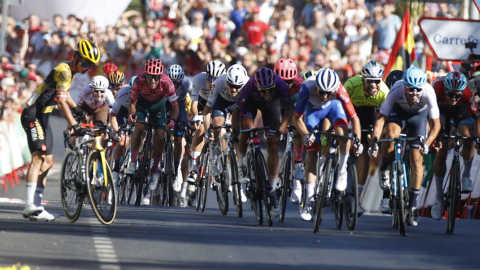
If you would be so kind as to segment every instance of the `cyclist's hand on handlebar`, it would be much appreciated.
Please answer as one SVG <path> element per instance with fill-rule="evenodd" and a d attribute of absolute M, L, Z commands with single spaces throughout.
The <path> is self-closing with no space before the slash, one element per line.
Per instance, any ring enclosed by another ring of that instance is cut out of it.
<path fill-rule="evenodd" d="M 285 140 L 285 138 L 284 131 L 280 130 L 280 128 L 278 128 L 276 132 L 277 137 L 278 141 L 280 141 L 281 142 Z"/>
<path fill-rule="evenodd" d="M 174 129 L 175 125 L 175 120 L 171 119 L 167 122 L 167 127 L 170 129 Z"/>
<path fill-rule="evenodd" d="M 368 155 L 372 157 L 376 157 L 378 153 L 379 149 L 377 141 L 377 140 L 376 136 L 373 141 L 371 146 L 369 147 L 368 151 Z"/>
<path fill-rule="evenodd" d="M 422 143 L 424 144 L 421 144 L 421 149 L 418 149 L 422 152 L 421 153 L 423 156 L 428 154 L 429 152 L 429 147 L 426 143 Z"/>
<path fill-rule="evenodd" d="M 128 117 L 127 122 L 129 123 L 136 122 L 137 118 L 138 117 L 134 114 L 130 114 Z"/>
<path fill-rule="evenodd" d="M 306 146 L 310 146 L 314 143 L 315 139 L 315 135 L 313 134 L 308 134 L 304 136 L 304 142 Z"/>
<path fill-rule="evenodd" d="M 77 124 L 78 125 L 76 125 L 69 127 L 69 129 L 72 135 L 73 134 L 79 136 L 84 136 L 86 134 L 87 130 L 81 126 Z"/>

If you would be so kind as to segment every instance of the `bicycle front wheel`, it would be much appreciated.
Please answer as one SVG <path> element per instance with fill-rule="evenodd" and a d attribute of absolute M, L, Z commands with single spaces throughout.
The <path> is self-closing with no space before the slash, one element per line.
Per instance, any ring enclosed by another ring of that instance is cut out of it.
<path fill-rule="evenodd" d="M 228 193 L 229 185 L 231 182 L 231 177 L 232 171 L 230 171 L 226 172 L 227 164 L 229 163 L 228 156 L 223 157 L 218 160 L 222 163 L 220 165 L 222 169 L 221 175 L 217 176 L 216 175 L 217 181 L 221 183 L 221 185 L 216 187 L 217 203 L 218 201 L 219 208 L 222 215 L 227 215 L 229 206 L 228 197 Z M 219 149 L 217 148 L 218 153 L 217 154 L 218 157 L 220 157 Z"/>
<path fill-rule="evenodd" d="M 333 172 L 332 164 L 334 159 L 329 158 L 324 165 L 324 169 L 322 175 L 319 170 L 317 173 L 317 179 L 315 189 L 315 207 L 314 209 L 315 213 L 314 228 L 313 232 L 315 233 L 318 232 L 320 227 L 323 216 L 323 213 L 326 201 L 327 192 L 329 183 L 333 183 L 332 178 L 334 177 Z M 320 169 L 320 165 L 316 167 Z"/>
<path fill-rule="evenodd" d="M 340 192 L 335 189 L 333 189 L 332 194 L 332 212 L 334 213 L 336 225 L 337 229 L 341 230 L 343 223 L 343 217 L 344 203 L 342 202 L 343 198 L 342 192 Z"/>
<path fill-rule="evenodd" d="M 62 204 L 65 215 L 70 222 L 75 222 L 80 215 L 82 209 L 85 193 L 84 186 L 86 182 L 82 181 L 81 170 L 81 161 L 74 151 L 67 150 L 62 163 L 60 192 L 61 196 Z"/>
<path fill-rule="evenodd" d="M 280 179 L 280 195 L 279 204 L 281 208 L 280 216 L 278 218 L 279 223 L 283 223 L 285 215 L 287 200 L 287 199 L 290 194 L 289 190 L 290 190 L 291 181 L 292 177 L 292 154 L 290 151 L 285 154 L 285 157 L 283 161 L 283 167 L 282 176 Z"/>
<path fill-rule="evenodd" d="M 358 207 L 359 203 L 358 190 L 358 179 L 356 167 L 354 163 L 350 159 L 347 164 L 347 187 L 345 191 L 344 198 L 344 215 L 347 228 L 351 231 L 355 230 L 356 225 L 358 217 Z"/>
<path fill-rule="evenodd" d="M 459 205 L 459 201 L 461 196 L 460 175 L 460 166 L 458 158 L 454 158 L 452 169 L 451 168 L 452 172 L 449 178 L 450 178 L 447 194 L 447 223 L 446 232 L 449 234 L 453 234 L 456 216 L 457 210 L 457 206 Z"/>
<path fill-rule="evenodd" d="M 403 184 L 404 179 L 403 178 L 403 171 L 402 164 L 403 163 L 399 162 L 397 163 L 396 182 L 397 191 L 396 204 L 397 204 L 396 209 L 397 213 L 396 214 L 398 220 L 398 224 L 399 230 L 400 235 L 405 236 L 406 234 L 406 228 L 405 224 L 406 218 L 404 189 Z"/>
<path fill-rule="evenodd" d="M 250 196 L 251 206 L 254 211 L 258 224 L 261 225 L 263 224 L 263 214 L 262 209 L 263 211 L 261 199 L 262 195 L 261 190 L 257 185 L 256 177 L 254 171 L 254 161 L 252 156 L 250 152 L 247 155 L 247 163 L 249 175 L 250 182 L 249 187 L 249 192 Z"/>
<path fill-rule="evenodd" d="M 238 170 L 236 158 L 234 151 L 231 148 L 228 152 L 227 170 L 226 174 L 230 176 L 230 182 L 232 186 L 233 194 L 233 200 L 237 210 L 238 217 L 242 217 L 243 215 L 243 210 L 241 198 L 241 190 L 242 186 L 240 182 L 239 184 L 238 177 Z"/>
<path fill-rule="evenodd" d="M 88 155 L 86 168 L 87 174 L 87 188 L 91 203 L 92 208 L 99 221 L 103 224 L 108 225 L 114 221 L 116 215 L 117 203 L 114 183 L 110 167 L 106 163 L 106 171 L 103 172 L 103 179 L 99 174 L 99 170 L 98 166 L 101 166 L 101 158 L 100 151 L 94 150 Z"/>
<path fill-rule="evenodd" d="M 270 188 L 267 169 L 265 159 L 261 153 L 256 153 L 256 168 L 255 172 L 257 179 L 259 185 L 263 195 L 263 203 L 265 207 L 265 213 L 267 218 L 268 226 L 272 226 L 273 224 L 271 213 L 272 204 L 276 202 L 271 202 L 270 193 Z"/>
<path fill-rule="evenodd" d="M 199 170 L 200 174 L 199 177 L 201 185 L 199 188 L 201 189 L 200 193 L 200 197 L 198 197 L 198 198 L 200 205 L 200 209 L 203 213 L 204 212 L 206 205 L 207 197 L 208 193 L 208 189 L 210 185 L 210 176 L 208 172 L 208 165 L 209 155 L 207 151 L 207 147 L 205 144 L 202 159 L 201 166 Z"/>

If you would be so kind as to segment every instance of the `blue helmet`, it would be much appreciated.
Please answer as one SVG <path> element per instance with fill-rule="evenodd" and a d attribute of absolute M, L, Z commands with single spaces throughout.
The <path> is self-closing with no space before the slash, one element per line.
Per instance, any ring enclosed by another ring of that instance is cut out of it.
<path fill-rule="evenodd" d="M 137 77 L 137 75 L 134 76 L 130 79 L 129 84 L 130 91 L 132 91 L 132 89 L 134 81 Z"/>
<path fill-rule="evenodd" d="M 427 77 L 425 72 L 421 69 L 417 67 L 411 67 L 413 68 L 409 68 L 404 72 L 403 79 L 405 86 L 411 88 L 422 88 L 425 84 L 427 81 Z"/>
<path fill-rule="evenodd" d="M 443 81 L 445 88 L 455 91 L 462 91 L 466 88 L 467 84 L 467 80 L 466 76 L 462 73 L 458 71 L 453 71 L 448 73 L 445 77 Z"/>

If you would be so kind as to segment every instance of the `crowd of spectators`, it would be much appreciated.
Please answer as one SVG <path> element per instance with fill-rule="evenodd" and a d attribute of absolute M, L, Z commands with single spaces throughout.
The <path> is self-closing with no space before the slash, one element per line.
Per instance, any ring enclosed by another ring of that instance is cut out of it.
<path fill-rule="evenodd" d="M 401 18 L 395 14 L 395 0 L 313 0 L 309 1 L 287 0 L 149 0 L 146 22 L 142 20 L 142 12 L 133 10 L 124 12 L 116 24 L 102 29 L 97 27 L 95 18 L 78 18 L 73 14 L 66 17 L 56 15 L 52 18 L 39 18 L 35 13 L 19 21 L 7 17 L 6 42 L 6 54 L 1 57 L 0 119 L 7 119 L 19 111 L 28 98 L 51 69 L 60 62 L 72 59 L 76 43 L 83 38 L 93 40 L 102 51 L 101 63 L 90 75 L 100 74 L 104 63 L 113 62 L 124 72 L 127 80 L 136 74 L 142 73 L 145 60 L 153 57 L 161 59 L 166 67 L 172 64 L 181 64 L 187 75 L 192 76 L 205 70 L 206 64 L 212 60 L 220 60 L 228 66 L 237 63 L 243 64 L 250 75 L 263 66 L 272 68 L 277 60 L 282 57 L 294 59 L 301 75 L 309 70 L 329 67 L 337 71 L 343 81 L 358 73 L 366 61 L 373 60 L 386 64 L 398 30 L 401 26 Z M 458 7 L 444 3 L 427 3 L 424 7 L 424 16 L 458 17 Z M 420 34 L 418 34 L 418 54 L 424 53 Z"/>

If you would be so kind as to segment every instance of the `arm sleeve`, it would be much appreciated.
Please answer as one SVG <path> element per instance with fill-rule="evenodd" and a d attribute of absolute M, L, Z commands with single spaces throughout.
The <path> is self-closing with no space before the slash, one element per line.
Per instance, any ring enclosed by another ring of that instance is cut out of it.
<path fill-rule="evenodd" d="M 429 114 L 431 119 L 436 119 L 440 117 L 440 115 L 437 101 L 436 96 L 434 92 L 433 92 L 427 96 L 427 102 L 429 110 Z"/>
<path fill-rule="evenodd" d="M 173 84 L 171 80 L 168 77 L 168 80 L 166 80 L 163 82 L 163 86 L 167 94 L 168 98 L 168 101 L 172 104 L 170 105 L 175 105 L 177 104 L 177 100 L 178 98 L 175 92 L 175 89 Z"/>
<path fill-rule="evenodd" d="M 348 118 L 351 119 L 352 119 L 357 116 L 357 114 L 353 105 L 351 101 L 347 92 L 343 86 L 341 84 L 337 92 L 337 99 L 341 101 Z"/>
<path fill-rule="evenodd" d="M 132 104 L 136 104 L 137 100 L 139 96 L 138 85 L 138 77 L 136 80 L 135 78 L 132 88 L 131 96 L 130 97 Z"/>
<path fill-rule="evenodd" d="M 393 105 L 395 101 L 396 97 L 396 92 L 392 93 L 393 92 L 390 92 L 385 99 L 380 109 L 380 113 L 386 116 L 388 116 Z"/>
<path fill-rule="evenodd" d="M 213 106 L 218 96 L 220 91 L 220 87 L 217 87 L 214 83 L 212 92 L 207 101 L 206 106 L 210 107 L 214 107 Z"/>
<path fill-rule="evenodd" d="M 303 84 L 301 87 L 295 109 L 295 116 L 297 116 L 299 117 L 303 115 L 309 98 L 309 89 Z"/>
<path fill-rule="evenodd" d="M 252 92 L 253 84 L 251 79 L 244 87 L 241 91 L 240 94 L 236 107 L 241 110 L 242 109 L 244 108 L 249 98 L 248 98 L 251 92 Z"/>
<path fill-rule="evenodd" d="M 69 66 L 66 64 L 60 64 L 56 69 L 54 77 L 56 82 L 56 93 L 58 98 L 66 98 L 68 97 L 67 93 L 70 87 L 71 87 L 72 75 Z"/>
<path fill-rule="evenodd" d="M 197 76 L 196 75 L 193 79 L 192 89 L 191 96 L 192 101 L 198 101 L 199 93 L 201 86 L 199 80 Z"/>

